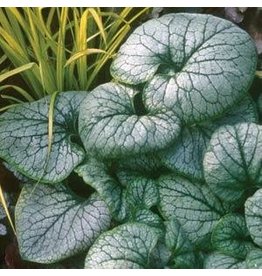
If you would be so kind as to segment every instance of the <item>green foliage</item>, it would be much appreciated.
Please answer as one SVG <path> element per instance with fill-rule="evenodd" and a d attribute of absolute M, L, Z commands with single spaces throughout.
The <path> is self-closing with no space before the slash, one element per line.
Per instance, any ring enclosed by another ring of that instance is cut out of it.
<path fill-rule="evenodd" d="M 23 104 L 11 109 L 0 116 L 0 157 L 10 163 L 12 170 L 16 170 L 28 179 L 16 206 L 16 223 L 19 246 L 23 258 L 34 262 L 53 263 L 82 252 L 86 254 L 85 268 L 261 268 L 262 235 L 261 226 L 262 197 L 261 193 L 262 165 L 261 149 L 262 137 L 255 104 L 248 95 L 248 89 L 255 74 L 256 54 L 252 40 L 232 23 L 208 15 L 170 14 L 157 19 L 153 19 L 139 26 L 121 47 L 111 67 L 114 81 L 99 86 L 89 93 L 64 92 L 30 104 Z M 75 192 L 82 184 L 88 191 L 78 196 Z M 83 179 L 83 183 L 70 181 L 76 174 Z M 47 115 L 53 117 L 52 125 Z"/>

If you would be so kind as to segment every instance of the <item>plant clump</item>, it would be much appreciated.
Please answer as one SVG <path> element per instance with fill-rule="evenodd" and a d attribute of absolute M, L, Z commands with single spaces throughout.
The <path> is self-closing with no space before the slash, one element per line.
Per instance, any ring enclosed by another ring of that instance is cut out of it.
<path fill-rule="evenodd" d="M 84 268 L 262 268 L 262 196 L 262 128 L 259 124 L 257 108 L 248 92 L 255 73 L 257 57 L 255 46 L 248 34 L 230 22 L 210 15 L 188 14 L 166 14 L 159 18 L 150 20 L 138 27 L 121 47 L 111 66 L 112 82 L 100 85 L 90 92 L 71 91 L 58 94 L 55 99 L 49 96 L 38 101 L 14 107 L 0 116 L 0 157 L 7 161 L 13 170 L 23 175 L 24 186 L 15 210 L 16 229 L 20 252 L 25 260 L 41 263 L 55 263 L 80 253 L 86 254 Z M 78 175 L 89 188 L 89 196 L 77 195 L 71 188 L 70 177 L 73 173 Z M 48 115 L 53 104 L 53 120 L 50 124 Z"/>

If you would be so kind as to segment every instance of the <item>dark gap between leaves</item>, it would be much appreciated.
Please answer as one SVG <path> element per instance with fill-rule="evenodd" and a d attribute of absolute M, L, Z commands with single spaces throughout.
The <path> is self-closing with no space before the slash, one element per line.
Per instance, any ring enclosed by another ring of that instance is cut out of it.
<path fill-rule="evenodd" d="M 80 136 L 76 134 L 71 134 L 70 137 L 70 142 L 74 144 L 76 144 L 83 148 L 84 150 L 84 146 L 81 139 L 80 140 Z"/>
<path fill-rule="evenodd" d="M 138 93 L 134 96 L 133 100 L 133 104 L 135 112 L 136 115 L 140 116 L 147 115 L 148 112 L 147 111 L 144 105 L 142 97 L 142 93 L 140 93 L 142 92 Z"/>
<path fill-rule="evenodd" d="M 87 198 L 96 191 L 96 190 L 86 183 L 84 182 L 82 178 L 78 176 L 75 172 L 72 172 L 68 178 L 68 183 L 67 183 L 70 189 L 77 195 L 83 198 Z"/>

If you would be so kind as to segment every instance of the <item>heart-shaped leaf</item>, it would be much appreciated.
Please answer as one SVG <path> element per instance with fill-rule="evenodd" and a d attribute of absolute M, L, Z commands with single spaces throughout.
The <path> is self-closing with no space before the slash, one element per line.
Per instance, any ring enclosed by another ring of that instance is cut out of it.
<path fill-rule="evenodd" d="M 20 252 L 24 260 L 42 263 L 53 263 L 81 252 L 88 249 L 99 235 L 101 233 L 109 228 L 111 218 L 106 204 L 95 194 L 91 195 L 89 199 L 82 199 L 75 195 L 65 186 L 60 183 L 54 186 L 40 184 L 34 187 L 28 184 L 23 188 L 16 207 L 15 213 L 17 236 Z"/>
<path fill-rule="evenodd" d="M 255 74 L 257 54 L 254 44 L 248 34 L 231 22 L 210 15 L 190 14 L 169 14 L 156 19 L 150 20 L 138 27 L 121 47 L 116 58 L 112 64 L 111 71 L 113 77 L 120 81 L 130 84 L 136 84 L 148 82 L 144 91 L 145 105 L 147 109 L 156 108 L 161 109 L 165 108 L 174 110 L 182 120 L 188 123 L 202 121 L 223 113 L 228 107 L 232 105 L 248 90 Z"/>
<path fill-rule="evenodd" d="M 50 96 L 35 102 L 22 104 L 9 110 L 0 116 L 0 157 L 4 159 L 20 172 L 30 178 L 44 182 L 58 182 L 66 178 L 71 172 L 83 159 L 85 155 L 83 148 L 73 141 L 73 137 L 78 137 L 77 128 L 78 109 L 80 104 L 86 95 L 86 92 L 67 92 L 58 94 L 55 101 L 53 121 L 53 140 L 49 141 L 48 131 L 49 117 L 48 119 L 49 110 Z M 51 151 L 49 154 L 48 143 L 51 142 Z"/>
<path fill-rule="evenodd" d="M 80 134 L 86 150 L 91 154 L 98 156 L 109 158 L 115 158 L 124 157 L 128 155 L 142 154 L 160 149 L 166 146 L 180 134 L 180 122 L 173 112 L 154 108 L 149 109 L 145 114 L 139 114 L 136 107 L 142 105 L 141 99 L 135 100 L 139 92 L 129 87 L 114 83 L 108 83 L 99 86 L 89 93 L 81 106 L 79 118 L 79 126 Z"/>

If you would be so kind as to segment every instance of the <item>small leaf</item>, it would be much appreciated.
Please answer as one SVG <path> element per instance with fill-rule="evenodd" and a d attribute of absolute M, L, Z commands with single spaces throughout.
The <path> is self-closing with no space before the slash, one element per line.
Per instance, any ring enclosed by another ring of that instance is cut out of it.
<path fill-rule="evenodd" d="M 244 269 L 246 268 L 246 264 L 245 261 L 240 260 L 236 258 L 225 255 L 218 252 L 213 252 L 205 258 L 204 263 L 204 268 L 207 269 Z"/>
<path fill-rule="evenodd" d="M 160 203 L 160 211 L 167 220 L 174 218 L 178 220 L 189 239 L 192 243 L 202 248 L 209 244 L 210 236 L 214 226 L 223 214 L 225 212 L 223 207 L 219 200 L 215 197 L 207 186 L 198 184 L 198 183 L 193 184 L 189 180 L 170 174 L 171 175 L 161 176 L 158 181 L 159 185 Z"/>
<path fill-rule="evenodd" d="M 0 220 L 1 220 L 6 217 L 6 214 L 4 209 L 2 205 L 2 203 L 0 200 Z"/>
<path fill-rule="evenodd" d="M 107 204 L 113 217 L 118 221 L 121 221 L 125 219 L 127 215 L 126 205 L 125 194 L 124 190 L 120 183 L 109 174 L 109 171 L 105 164 L 94 159 L 90 159 L 84 164 L 80 166 L 75 169 L 76 173 L 89 185 L 94 188 Z"/>
<path fill-rule="evenodd" d="M 262 127 L 253 123 L 240 123 L 232 126 L 226 125 L 220 128 L 213 134 L 207 151 L 204 158 L 204 169 L 206 181 L 214 193 L 223 200 L 232 202 L 236 202 L 245 198 L 245 192 L 253 189 L 262 185 L 262 171 L 261 167 L 262 159 L 261 155 L 262 149 Z"/>
<path fill-rule="evenodd" d="M 247 254 L 254 246 L 250 240 L 248 229 L 247 229 L 244 217 L 236 214 L 228 214 L 222 218 L 217 224 L 214 229 L 212 235 L 212 244 L 215 250 L 216 250 L 223 254 L 241 259 L 245 259 Z"/>
<path fill-rule="evenodd" d="M 144 224 L 138 223 L 132 223 L 119 226 L 101 235 L 90 249 L 85 262 L 85 268 L 94 268 L 99 269 L 103 268 L 112 269 L 112 268 L 119 269 L 132 269 L 150 268 L 149 266 L 150 254 L 155 247 L 159 237 L 158 231 Z"/>
<path fill-rule="evenodd" d="M 80 109 L 79 120 L 79 125 L 80 135 L 86 150 L 91 154 L 96 156 L 100 156 L 104 158 L 115 158 L 124 157 L 128 155 L 142 154 L 160 149 L 166 146 L 180 134 L 180 123 L 174 113 L 169 111 L 164 111 L 153 108 L 149 109 L 145 114 L 140 115 L 137 109 L 141 108 L 142 102 L 135 97 L 140 92 L 129 87 L 114 83 L 108 83 L 99 86 L 92 91 L 86 98 L 82 104 Z"/>
<path fill-rule="evenodd" d="M 73 138 L 78 136 L 76 122 L 78 115 L 78 109 L 80 104 L 86 95 L 85 92 L 68 92 L 57 95 L 54 109 L 53 134 L 53 140 L 51 146 L 51 152 L 48 154 L 49 137 L 48 132 L 48 127 L 49 117 L 48 119 L 50 96 L 35 102 L 22 104 L 9 110 L 0 116 L 0 156 L 19 172 L 30 178 L 44 182 L 50 183 L 58 182 L 67 177 L 71 172 L 83 159 L 85 155 L 83 148 L 74 142 Z"/>
<path fill-rule="evenodd" d="M 44 263 L 53 263 L 81 252 L 88 249 L 97 237 L 104 231 L 109 228 L 111 217 L 110 219 L 109 211 L 105 203 L 98 196 L 94 194 L 88 199 L 82 199 L 72 194 L 70 190 L 62 184 L 58 184 L 54 186 L 41 184 L 34 187 L 27 185 L 23 188 L 17 204 L 15 212 L 17 235 L 20 251 L 23 259 L 35 262 Z"/>
<path fill-rule="evenodd" d="M 247 227 L 253 240 L 258 246 L 262 247 L 262 189 L 258 189 L 255 194 L 247 199 L 245 203 L 245 215 Z"/>

